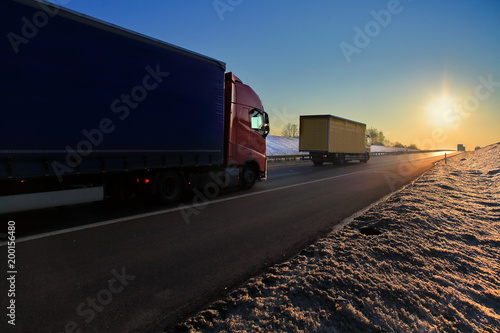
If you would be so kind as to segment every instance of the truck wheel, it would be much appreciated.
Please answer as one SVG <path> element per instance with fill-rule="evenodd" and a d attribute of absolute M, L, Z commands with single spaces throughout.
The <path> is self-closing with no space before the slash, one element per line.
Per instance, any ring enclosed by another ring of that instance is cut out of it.
<path fill-rule="evenodd" d="M 248 189 L 252 187 L 254 184 L 256 180 L 257 176 L 255 169 L 251 166 L 247 166 L 243 168 L 242 174 L 241 187 L 244 189 Z"/>
<path fill-rule="evenodd" d="M 323 161 L 317 161 L 313 160 L 313 164 L 316 166 L 322 166 L 323 165 Z"/>
<path fill-rule="evenodd" d="M 156 201 L 163 204 L 169 204 L 174 203 L 179 201 L 184 190 L 183 183 L 182 179 L 178 173 L 171 171 L 169 171 L 164 173 L 158 178 L 156 186 L 155 197 Z"/>
<path fill-rule="evenodd" d="M 367 163 L 368 159 L 368 155 L 366 154 L 365 153 L 365 158 L 359 161 L 362 163 Z"/>
<path fill-rule="evenodd" d="M 345 159 L 344 155 L 341 154 L 335 158 L 335 163 L 336 165 L 340 165 L 341 166 L 345 164 Z"/>

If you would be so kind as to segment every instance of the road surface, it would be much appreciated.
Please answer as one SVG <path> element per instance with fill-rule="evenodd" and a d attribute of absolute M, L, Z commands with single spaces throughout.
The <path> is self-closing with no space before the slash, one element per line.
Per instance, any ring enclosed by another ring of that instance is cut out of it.
<path fill-rule="evenodd" d="M 186 199 L 181 205 L 161 207 L 140 203 L 99 203 L 0 216 L 4 227 L 10 219 L 16 222 L 16 262 L 15 301 L 16 327 L 9 325 L 4 313 L 0 331 L 39 332 L 161 332 L 196 310 L 274 264 L 293 256 L 306 246 L 327 233 L 343 219 L 408 183 L 443 158 L 444 152 L 374 157 L 366 164 L 353 163 L 342 166 L 325 165 L 317 168 L 310 162 L 269 165 L 269 181 L 259 183 L 248 191 L 230 191 L 207 203 L 202 193 Z M 3 255 L 2 272 L 7 272 L 7 247 L 4 240 L 1 246 Z M 7 313 L 7 298 L 2 296 L 2 309 Z M 3 296 L 8 290 L 1 290 Z"/>

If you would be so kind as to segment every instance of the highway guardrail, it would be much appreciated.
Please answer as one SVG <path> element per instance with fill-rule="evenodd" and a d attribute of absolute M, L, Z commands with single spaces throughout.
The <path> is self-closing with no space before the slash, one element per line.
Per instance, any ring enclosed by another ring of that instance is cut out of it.
<path fill-rule="evenodd" d="M 297 154 L 295 155 L 268 155 L 267 158 L 268 162 L 284 162 L 302 160 L 310 160 L 311 156 L 307 154 Z M 371 152 L 370 155 L 372 156 L 395 155 L 409 154 L 418 153 L 425 153 L 432 152 L 449 151 L 447 150 L 429 150 L 425 151 L 413 150 L 411 151 L 403 151 L 381 152 Z"/>

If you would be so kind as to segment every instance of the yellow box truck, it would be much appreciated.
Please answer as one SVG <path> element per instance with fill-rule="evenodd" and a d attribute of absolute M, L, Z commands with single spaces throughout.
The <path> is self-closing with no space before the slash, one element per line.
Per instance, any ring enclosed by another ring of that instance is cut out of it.
<path fill-rule="evenodd" d="M 302 152 L 309 152 L 312 160 L 315 165 L 321 165 L 325 162 L 331 162 L 338 165 L 342 165 L 347 161 L 356 160 L 366 164 L 370 157 L 370 148 L 366 134 L 366 125 L 358 122 L 330 115 L 305 115 L 300 117 L 299 144 L 299 150 Z"/>

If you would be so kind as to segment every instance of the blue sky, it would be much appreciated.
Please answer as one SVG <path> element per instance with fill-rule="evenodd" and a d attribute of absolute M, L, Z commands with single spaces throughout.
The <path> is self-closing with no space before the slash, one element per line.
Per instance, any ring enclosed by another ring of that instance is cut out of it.
<path fill-rule="evenodd" d="M 180 0 L 159 1 L 103 0 L 53 0 L 65 7 L 226 62 L 228 71 L 232 71 L 259 94 L 271 118 L 272 134 L 281 134 L 280 127 L 288 122 L 297 123 L 300 114 L 331 114 L 362 122 L 383 131 L 389 139 L 407 144 L 414 143 L 423 148 L 455 148 L 457 143 L 464 143 L 468 149 L 500 141 L 500 1 L 492 0 L 401 0 L 343 1 L 321 0 L 312 1 L 298 0 L 279 1 L 245 0 L 196 1 Z M 340 46 L 348 44 L 358 50 L 347 57 Z M 217 11 L 216 4 L 227 11 Z M 365 40 L 355 31 L 362 31 Z"/>

